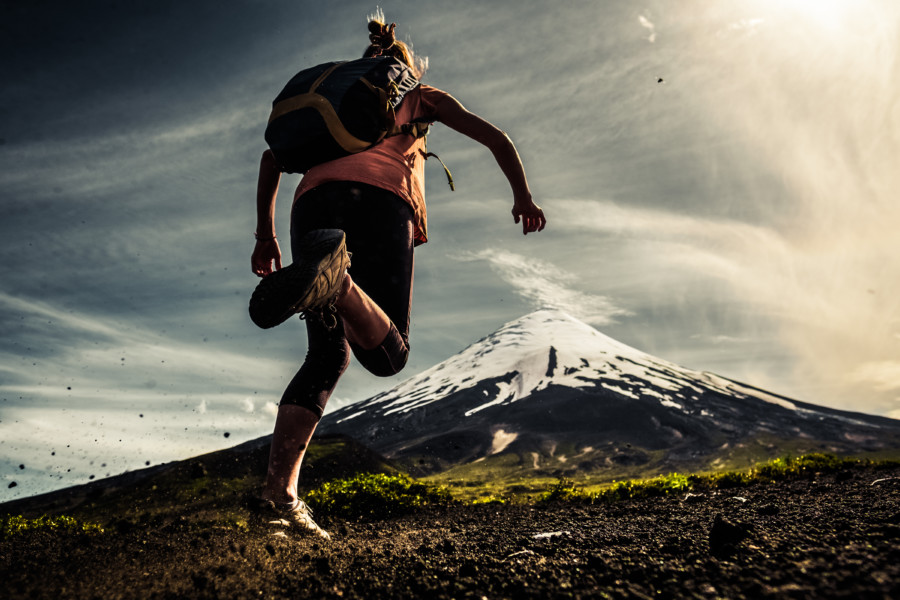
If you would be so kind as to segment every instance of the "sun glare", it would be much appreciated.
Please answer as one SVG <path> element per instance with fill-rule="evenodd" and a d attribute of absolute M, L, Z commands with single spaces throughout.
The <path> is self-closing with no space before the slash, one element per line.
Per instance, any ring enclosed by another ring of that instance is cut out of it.
<path fill-rule="evenodd" d="M 845 22 L 848 16 L 862 5 L 866 4 L 865 0 L 762 0 L 771 10 L 785 13 L 791 18 L 815 24 L 825 29 L 832 30 L 840 29 Z"/>

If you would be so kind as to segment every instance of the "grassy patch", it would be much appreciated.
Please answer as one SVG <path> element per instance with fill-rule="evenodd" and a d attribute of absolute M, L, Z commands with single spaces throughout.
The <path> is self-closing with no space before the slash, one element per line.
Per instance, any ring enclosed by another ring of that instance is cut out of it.
<path fill-rule="evenodd" d="M 317 511 L 330 516 L 378 518 L 408 513 L 418 508 L 429 505 L 447 504 L 451 501 L 450 494 L 446 488 L 417 481 L 404 474 L 391 475 L 385 474 L 360 474 L 350 478 L 326 482 L 306 495 L 307 502 Z"/>
<path fill-rule="evenodd" d="M 36 531 L 47 531 L 73 533 L 100 533 L 104 531 L 100 526 L 92 523 L 81 522 L 72 517 L 63 515 L 54 517 L 42 516 L 35 518 L 29 518 L 19 515 L 7 515 L 0 518 L 0 537 L 10 537 Z"/>
<path fill-rule="evenodd" d="M 809 477 L 815 474 L 832 473 L 856 467 L 883 467 L 900 466 L 900 460 L 876 460 L 838 457 L 832 454 L 814 453 L 793 458 L 785 457 L 774 459 L 745 471 L 729 471 L 707 474 L 685 474 L 674 473 L 647 479 L 616 482 L 598 491 L 591 492 L 580 488 L 571 480 L 561 479 L 547 489 L 538 499 L 542 502 L 563 501 L 592 503 L 600 501 L 609 502 L 627 499 L 665 496 L 695 491 L 744 487 L 751 485 Z"/>
<path fill-rule="evenodd" d="M 509 499 L 504 497 L 494 496 L 487 496 L 476 498 L 470 502 L 472 505 L 487 504 L 498 504 L 500 505 L 509 503 Z"/>

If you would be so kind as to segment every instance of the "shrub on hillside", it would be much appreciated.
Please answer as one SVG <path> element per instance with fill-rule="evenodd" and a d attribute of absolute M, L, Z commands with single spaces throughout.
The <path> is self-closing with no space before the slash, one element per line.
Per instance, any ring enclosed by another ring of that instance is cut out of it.
<path fill-rule="evenodd" d="M 777 458 L 746 471 L 730 471 L 708 474 L 694 474 L 686 475 L 675 473 L 660 476 L 650 479 L 615 482 L 608 488 L 592 493 L 577 489 L 572 481 L 562 478 L 539 497 L 540 502 L 559 501 L 587 502 L 627 500 L 626 499 L 663 496 L 675 493 L 684 493 L 694 490 L 708 490 L 744 487 L 754 484 L 809 477 L 821 473 L 832 473 L 859 466 L 882 466 L 897 465 L 898 461 L 892 460 L 874 461 L 863 459 L 837 457 L 833 454 L 813 453 L 794 458 L 788 457 Z"/>
<path fill-rule="evenodd" d="M 27 518 L 21 515 L 5 515 L 0 518 L 0 536 L 9 537 L 35 531 L 55 531 L 71 533 L 102 533 L 103 529 L 99 525 L 79 522 L 74 518 L 66 515 L 52 517 L 46 516 L 41 516 L 37 518 Z"/>
<path fill-rule="evenodd" d="M 407 513 L 424 506 L 446 504 L 451 500 L 449 491 L 445 488 L 419 482 L 404 474 L 393 475 L 381 474 L 360 474 L 350 478 L 327 482 L 307 494 L 306 499 L 312 508 L 322 514 L 347 518 L 379 518 Z"/>
<path fill-rule="evenodd" d="M 566 501 L 569 502 L 592 502 L 596 496 L 585 491 L 577 488 L 574 482 L 566 478 L 560 478 L 556 483 L 551 485 L 549 489 L 540 495 L 537 501 L 541 502 Z"/>

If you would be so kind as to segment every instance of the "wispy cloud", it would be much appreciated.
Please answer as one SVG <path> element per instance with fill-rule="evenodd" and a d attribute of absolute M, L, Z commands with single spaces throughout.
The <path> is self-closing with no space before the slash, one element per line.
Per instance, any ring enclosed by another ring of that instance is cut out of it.
<path fill-rule="evenodd" d="M 656 40 L 656 31 L 654 23 L 653 23 L 643 15 L 639 15 L 638 20 L 641 26 L 645 28 L 650 32 L 647 39 L 650 43 L 654 43 Z"/>
<path fill-rule="evenodd" d="M 724 29 L 720 31 L 717 35 L 723 37 L 727 34 L 741 33 L 749 35 L 755 34 L 761 26 L 765 23 L 765 19 L 759 18 L 745 18 L 731 23 Z"/>
<path fill-rule="evenodd" d="M 895 393 L 900 400 L 900 361 L 875 361 L 862 364 L 856 367 L 850 376 L 861 384 L 871 387 L 877 390 Z"/>
<path fill-rule="evenodd" d="M 856 243 L 843 243 L 841 234 L 832 235 L 827 245 L 820 244 L 817 237 L 794 239 L 778 232 L 775 228 L 723 219 L 699 219 L 658 210 L 626 207 L 610 202 L 580 201 L 557 201 L 554 221 L 573 230 L 591 231 L 642 246 L 652 243 L 658 251 L 643 256 L 630 268 L 672 274 L 674 280 L 693 281 L 707 302 L 716 301 L 732 304 L 736 313 L 756 314 L 767 318 L 778 334 L 780 343 L 797 357 L 798 377 L 825 383 L 854 396 L 857 409 L 885 413 L 895 406 L 900 349 L 894 336 L 900 328 L 900 315 L 891 300 L 900 294 L 900 282 L 879 278 L 878 248 L 889 238 L 877 237 L 865 241 L 855 236 Z M 840 404 L 840 396 L 808 398 L 813 401 Z"/>
<path fill-rule="evenodd" d="M 535 307 L 550 307 L 560 309 L 586 322 L 600 326 L 610 324 L 617 317 L 629 314 L 626 310 L 618 307 L 609 297 L 589 294 L 577 289 L 579 277 L 547 261 L 499 249 L 486 249 L 478 252 L 463 252 L 455 255 L 455 259 L 464 261 L 481 260 L 487 261 L 495 272 L 515 290 L 522 297 L 534 303 Z"/>
<path fill-rule="evenodd" d="M 21 474 L 16 493 L 25 494 L 43 490 L 48 477 L 64 476 L 61 482 L 75 484 L 92 474 L 99 476 L 144 464 L 176 459 L 259 436 L 271 431 L 273 411 L 265 397 L 273 397 L 295 366 L 278 360 L 264 359 L 202 342 L 188 343 L 135 325 L 59 307 L 55 302 L 19 298 L 0 292 L 0 313 L 24 330 L 0 345 L 0 360 L 4 371 L 16 376 L 0 378 L 0 436 L 3 457 L 29 464 L 28 472 Z M 43 456 L 38 465 L 24 457 Z M 256 410 L 257 402 L 264 402 L 265 410 Z M 34 479 L 38 488 L 24 483 Z M 265 395 L 254 402 L 257 392 Z"/>

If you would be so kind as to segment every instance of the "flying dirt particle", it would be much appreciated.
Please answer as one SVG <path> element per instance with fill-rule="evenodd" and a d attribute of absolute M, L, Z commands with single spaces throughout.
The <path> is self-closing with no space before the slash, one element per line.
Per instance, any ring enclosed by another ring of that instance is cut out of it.
<path fill-rule="evenodd" d="M 230 433 L 229 432 L 225 432 L 224 435 L 225 438 L 229 438 L 230 437 Z"/>
<path fill-rule="evenodd" d="M 70 385 L 69 387 L 68 385 L 67 390 L 71 390 L 72 389 Z"/>
<path fill-rule="evenodd" d="M 56 452 L 55 454 L 55 450 L 54 452 L 51 452 L 51 456 L 55 456 Z"/>
<path fill-rule="evenodd" d="M 95 478 L 95 474 L 94 476 L 93 474 L 89 476 L 89 480 L 93 480 Z"/>
<path fill-rule="evenodd" d="M 143 414 L 139 414 L 139 417 L 142 418 L 145 416 Z"/>
<path fill-rule="evenodd" d="M 148 466 L 151 464 L 150 461 L 145 461 L 145 465 Z"/>
<path fill-rule="evenodd" d="M 17 482 L 13 481 L 8 485 L 8 489 L 10 489 L 14 488 L 18 485 Z"/>
<path fill-rule="evenodd" d="M 24 464 L 20 464 L 19 467 L 20 470 L 24 470 L 25 468 Z"/>

